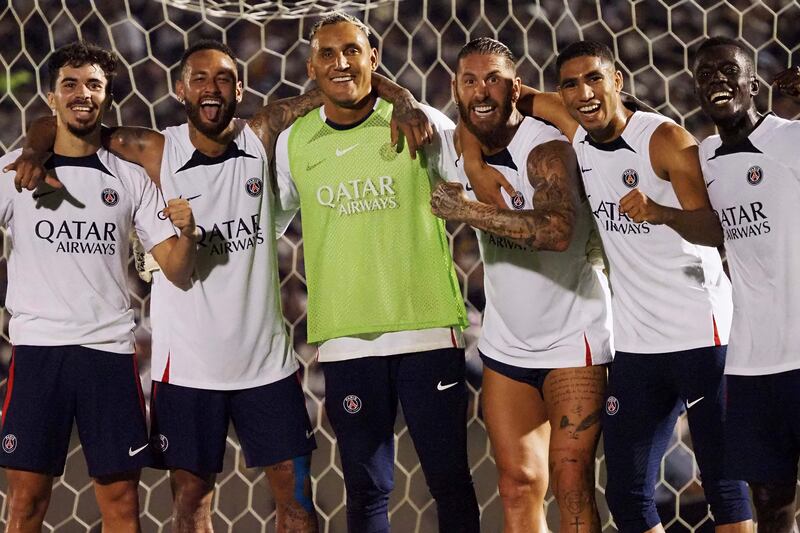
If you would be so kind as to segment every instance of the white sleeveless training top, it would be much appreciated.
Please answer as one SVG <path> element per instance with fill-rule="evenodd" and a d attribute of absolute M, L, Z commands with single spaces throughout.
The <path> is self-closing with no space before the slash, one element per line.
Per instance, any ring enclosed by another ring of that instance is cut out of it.
<path fill-rule="evenodd" d="M 665 225 L 637 224 L 619 212 L 619 199 L 637 187 L 652 200 L 662 205 L 681 208 L 670 182 L 658 178 L 653 169 L 650 158 L 650 140 L 656 129 L 670 119 L 654 113 L 636 112 L 631 117 L 621 136 L 612 142 L 601 144 L 594 142 L 583 128 L 579 126 L 573 139 L 587 196 L 608 258 L 612 301 L 615 348 L 621 351 L 639 353 L 663 353 L 727 344 L 732 310 L 730 283 L 724 273 L 717 249 L 692 244 L 684 240 L 673 230 Z"/>
<path fill-rule="evenodd" d="M 584 204 L 579 209 L 572 241 L 565 252 L 539 251 L 527 248 L 511 240 L 477 230 L 484 267 L 484 288 L 486 303 L 478 349 L 488 357 L 513 366 L 528 368 L 557 368 L 586 366 L 611 362 L 610 331 L 611 326 L 608 308 L 608 291 L 604 275 L 592 267 L 586 256 L 586 247 L 592 223 L 588 206 Z M 507 205 L 520 210 L 536 209 L 533 203 L 534 189 L 529 180 L 527 170 L 528 155 L 537 145 L 554 140 L 567 140 L 556 128 L 533 118 L 525 118 L 507 148 L 485 160 L 504 175 L 521 195 L 511 198 L 503 191 Z M 469 183 L 455 149 L 451 131 L 446 133 L 440 174 L 450 181 L 459 181 L 467 187 Z M 475 194 L 467 190 L 468 197 L 475 201 Z"/>
<path fill-rule="evenodd" d="M 738 375 L 762 375 L 800 369 L 800 234 L 797 223 L 800 195 L 800 122 L 787 120 L 771 115 L 764 116 L 745 141 L 735 146 L 723 146 L 718 135 L 707 138 L 700 146 L 700 157 L 711 203 L 720 219 L 725 236 L 725 245 L 733 286 L 734 313 L 726 364 L 726 373 Z"/>
<path fill-rule="evenodd" d="M 152 375 L 155 380 L 190 387 L 217 390 L 245 389 L 275 382 L 293 373 L 298 367 L 285 330 L 281 311 L 273 215 L 273 194 L 268 176 L 268 160 L 261 141 L 244 121 L 236 119 L 238 133 L 222 156 L 211 158 L 197 151 L 190 141 L 187 124 L 166 129 L 161 172 L 161 188 L 166 199 L 182 197 L 190 202 L 201 236 L 198 246 L 197 263 L 190 289 L 183 290 L 169 283 L 160 272 L 155 273 L 151 301 L 153 338 L 152 353 Z"/>

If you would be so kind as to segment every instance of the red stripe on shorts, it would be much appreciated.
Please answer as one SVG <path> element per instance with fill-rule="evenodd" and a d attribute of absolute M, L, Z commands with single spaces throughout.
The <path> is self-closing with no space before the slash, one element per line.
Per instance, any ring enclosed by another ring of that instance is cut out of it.
<path fill-rule="evenodd" d="M 584 332 L 585 350 L 585 366 L 592 366 L 593 362 L 591 348 L 586 335 Z"/>
<path fill-rule="evenodd" d="M 0 420 L 0 429 L 2 429 L 8 409 L 13 388 L 14 380 L 15 351 L 16 349 L 12 346 L 12 355 L 7 384 L 7 389 L 3 405 L 2 412 L 2 420 Z"/>
<path fill-rule="evenodd" d="M 138 366 L 138 361 L 136 353 L 134 351 L 133 356 L 133 364 L 134 374 L 136 382 L 139 399 L 140 408 L 144 416 L 146 416 L 146 410 L 144 396 L 140 376 Z"/>
<path fill-rule="evenodd" d="M 714 342 L 715 347 L 716 346 L 721 346 L 721 343 L 715 318 L 712 313 L 713 332 Z"/>
<path fill-rule="evenodd" d="M 169 383 L 171 352 L 170 354 L 169 352 L 167 361 L 162 377 L 160 381 L 164 383 Z"/>

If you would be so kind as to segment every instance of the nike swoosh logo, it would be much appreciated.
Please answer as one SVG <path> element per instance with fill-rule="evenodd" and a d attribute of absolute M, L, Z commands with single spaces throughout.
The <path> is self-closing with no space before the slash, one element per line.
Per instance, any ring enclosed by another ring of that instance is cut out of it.
<path fill-rule="evenodd" d="M 440 380 L 437 385 L 437 390 L 442 391 L 443 391 L 452 387 L 456 386 L 458 383 L 458 381 L 445 385 L 444 386 Z"/>
<path fill-rule="evenodd" d="M 593 170 L 590 168 L 580 168 L 581 172 L 588 172 Z"/>
<path fill-rule="evenodd" d="M 336 157 L 340 157 L 352 150 L 359 145 L 358 143 L 356 144 L 343 150 L 337 149 L 336 150 Z"/>
<path fill-rule="evenodd" d="M 43 192 L 39 193 L 35 192 L 31 195 L 34 200 L 38 200 L 40 198 L 53 193 L 57 191 L 55 190 L 50 190 Z"/>
<path fill-rule="evenodd" d="M 130 457 L 132 457 L 136 455 L 143 450 L 149 446 L 149 443 L 146 444 L 140 447 L 135 450 L 129 447 L 128 453 Z"/>
<path fill-rule="evenodd" d="M 707 188 L 709 188 L 712 183 L 716 181 L 716 179 L 713 179 L 709 181 L 706 185 Z"/>
<path fill-rule="evenodd" d="M 704 396 L 690 402 L 687 399 L 686 405 L 687 410 L 699 402 L 704 399 Z"/>
<path fill-rule="evenodd" d="M 186 198 L 187 201 L 190 201 L 194 199 L 198 198 L 203 195 L 201 194 L 197 194 L 197 195 L 189 197 Z"/>
<path fill-rule="evenodd" d="M 305 434 L 307 439 L 309 439 L 313 437 L 314 432 L 312 431 L 306 430 Z"/>
<path fill-rule="evenodd" d="M 473 189 L 473 187 L 469 184 L 467 184 L 465 188 L 466 188 L 466 191 L 472 191 Z"/>
<path fill-rule="evenodd" d="M 320 164 L 324 162 L 324 159 L 312 164 L 307 164 L 306 171 L 309 171 L 320 165 Z"/>

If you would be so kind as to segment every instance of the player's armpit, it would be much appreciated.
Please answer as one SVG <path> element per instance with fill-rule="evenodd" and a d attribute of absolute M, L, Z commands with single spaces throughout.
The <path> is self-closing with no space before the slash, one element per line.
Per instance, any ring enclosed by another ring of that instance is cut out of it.
<path fill-rule="evenodd" d="M 317 87 L 303 94 L 274 101 L 262 107 L 255 114 L 248 122 L 250 126 L 262 142 L 268 153 L 272 153 L 274 149 L 274 143 L 280 133 L 294 123 L 298 118 L 323 105 L 322 93 Z"/>

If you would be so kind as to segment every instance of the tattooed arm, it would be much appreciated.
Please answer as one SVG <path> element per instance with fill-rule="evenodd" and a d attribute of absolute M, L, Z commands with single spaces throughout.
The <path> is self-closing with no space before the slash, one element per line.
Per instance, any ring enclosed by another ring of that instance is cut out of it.
<path fill-rule="evenodd" d="M 571 241 L 579 199 L 578 194 L 577 162 L 572 148 L 567 143 L 560 141 L 551 141 L 535 147 L 528 156 L 527 165 L 529 179 L 534 188 L 533 210 L 515 211 L 468 200 L 464 196 L 460 183 L 440 183 L 433 194 L 432 205 L 434 214 L 446 219 L 464 222 L 483 231 L 514 239 L 529 247 L 541 250 L 562 251 L 567 249 Z"/>
<path fill-rule="evenodd" d="M 400 134 L 408 141 L 409 153 L 412 159 L 416 158 L 416 153 L 423 145 L 432 143 L 434 131 L 429 119 L 411 92 L 385 77 L 376 73 L 372 73 L 372 86 L 377 95 L 393 104 L 393 111 L 391 125 L 391 144 L 397 147 L 398 152 L 402 151 L 402 146 Z"/>
<path fill-rule="evenodd" d="M 296 119 L 323 105 L 322 90 L 315 88 L 299 96 L 281 99 L 270 103 L 262 107 L 248 122 L 250 126 L 262 142 L 270 159 L 274 159 L 274 146 L 279 133 L 293 124 Z"/>
<path fill-rule="evenodd" d="M 25 140 L 23 152 L 15 162 L 7 166 L 3 170 L 16 170 L 15 183 L 18 191 L 24 188 L 33 190 L 43 181 L 56 188 L 62 187 L 55 177 L 48 176 L 43 164 L 51 155 L 55 141 L 57 126 L 55 116 L 38 118 L 32 123 Z M 116 127 L 112 128 L 102 127 L 102 142 L 104 147 L 120 157 L 144 167 L 150 177 L 158 184 L 159 180 L 161 158 L 163 151 L 163 136 L 158 132 L 145 128 Z"/>
<path fill-rule="evenodd" d="M 119 157 L 128 161 L 142 166 L 155 184 L 160 187 L 160 177 L 161 163 L 164 146 L 164 135 L 148 128 L 136 127 L 115 127 L 113 128 L 104 128 L 102 132 L 102 142 L 104 147 Z"/>

